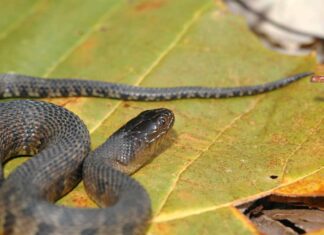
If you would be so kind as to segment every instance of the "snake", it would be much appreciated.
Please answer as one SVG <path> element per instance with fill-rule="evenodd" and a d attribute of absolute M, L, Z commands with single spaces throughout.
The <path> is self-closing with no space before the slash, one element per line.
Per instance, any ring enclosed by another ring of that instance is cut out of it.
<path fill-rule="evenodd" d="M 152 210 L 149 195 L 143 186 L 130 176 L 153 158 L 161 143 L 173 125 L 175 118 L 171 110 L 164 108 L 153 109 L 144 111 L 117 130 L 99 147 L 91 151 L 90 134 L 81 118 L 64 108 L 48 102 L 26 99 L 0 102 L 0 234 L 7 235 L 104 235 L 111 234 L 122 235 L 145 234 L 152 218 Z M 305 72 L 272 82 L 253 86 L 213 88 L 205 87 L 141 87 L 122 84 L 80 79 L 57 79 L 43 78 L 10 73 L 0 74 L 0 98 L 30 98 L 82 96 L 93 97 L 104 97 L 125 100 L 152 101 L 197 98 L 222 98 L 255 95 L 281 88 L 313 73 Z M 71 191 L 82 179 L 88 196 L 101 208 L 73 208 L 56 205 L 56 201 Z M 16 169 L 5 179 L 2 166 L 11 159 L 23 155 L 34 156 Z"/>
<path fill-rule="evenodd" d="M 244 96 L 255 95 L 274 90 L 285 86 L 302 78 L 314 74 L 311 72 L 304 72 L 275 81 L 259 85 L 234 87 L 219 87 L 221 88 L 209 87 L 188 86 L 182 87 L 166 87 L 162 88 L 150 87 L 141 87 L 122 84 L 99 81 L 79 79 L 46 79 L 38 77 L 28 76 L 14 73 L 0 74 L 0 98 L 33 98 L 86 96 L 87 97 L 102 97 L 115 99 L 141 101 L 154 101 L 196 98 L 224 98 Z"/>

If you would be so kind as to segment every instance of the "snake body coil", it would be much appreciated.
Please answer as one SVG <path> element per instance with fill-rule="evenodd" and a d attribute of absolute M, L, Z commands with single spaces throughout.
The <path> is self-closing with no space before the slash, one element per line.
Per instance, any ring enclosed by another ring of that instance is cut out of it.
<path fill-rule="evenodd" d="M 91 152 L 89 134 L 83 122 L 75 115 L 63 108 L 47 103 L 29 100 L 0 103 L 0 234 L 9 235 L 56 235 L 67 234 L 71 235 L 136 234 L 143 234 L 151 217 L 150 200 L 144 188 L 137 182 L 128 176 L 148 161 L 160 139 L 166 134 L 173 124 L 174 120 L 173 112 L 166 109 L 160 109 L 145 111 L 125 125 L 111 136 L 102 146 Z M 312 73 L 302 73 L 273 82 L 255 86 L 223 88 L 189 87 L 157 88 L 147 88 L 96 81 L 90 81 L 78 79 L 45 79 L 15 74 L 0 74 L 0 98 L 31 97 L 53 97 L 84 96 L 105 97 L 128 100 L 154 101 L 193 98 L 221 98 L 259 94 L 282 87 Z M 86 189 L 92 199 L 103 208 L 99 209 L 82 209 L 68 208 L 57 206 L 52 203 L 67 193 L 83 178 Z M 2 165 L 11 158 L 20 154 L 35 155 L 34 157 L 19 167 L 4 180 Z"/>
<path fill-rule="evenodd" d="M 117 131 L 101 146 L 89 154 L 90 148 L 89 134 L 83 122 L 75 115 L 63 108 L 52 104 L 42 102 L 25 100 L 0 103 L 0 164 L 19 154 L 36 154 L 33 158 L 17 168 L 5 181 L 1 171 L 0 204 L 0 234 L 9 235 L 47 235 L 75 234 L 82 235 L 115 234 L 142 234 L 146 229 L 150 216 L 151 211 L 149 198 L 144 188 L 138 183 L 123 172 L 131 173 L 139 168 L 149 157 L 156 146 L 156 141 L 161 139 L 173 124 L 174 118 L 172 112 L 166 109 L 160 109 L 145 111 Z M 80 209 L 59 207 L 51 203 L 55 201 L 71 190 L 80 180 L 82 176 L 88 194 L 102 207 L 112 206 L 108 208 L 98 209 Z"/>

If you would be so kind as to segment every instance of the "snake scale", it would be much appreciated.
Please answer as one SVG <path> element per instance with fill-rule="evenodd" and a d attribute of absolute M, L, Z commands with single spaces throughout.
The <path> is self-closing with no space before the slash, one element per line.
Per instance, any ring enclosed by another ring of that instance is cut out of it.
<path fill-rule="evenodd" d="M 95 150 L 91 151 L 89 133 L 83 122 L 74 114 L 64 108 L 46 102 L 27 100 L 15 100 L 0 104 L 0 235 L 55 235 L 66 234 L 70 235 L 137 234 L 144 234 L 151 218 L 151 206 L 148 194 L 138 182 L 128 176 L 150 160 L 159 143 L 175 122 L 173 112 L 163 108 L 145 111 L 124 125 Z M 116 99 L 150 101 L 192 98 L 221 98 L 254 95 L 277 89 L 313 73 L 302 73 L 280 80 L 255 86 L 219 88 L 195 87 L 147 88 L 105 82 L 76 79 L 46 79 L 16 74 L 0 74 L 0 98 L 14 98 L 61 97 L 76 96 L 107 97 Z M 69 208 L 52 204 L 71 190 L 82 178 L 87 192 L 101 208 Z M 12 158 L 21 154 L 35 156 L 20 166 L 4 180 L 2 165 Z"/>

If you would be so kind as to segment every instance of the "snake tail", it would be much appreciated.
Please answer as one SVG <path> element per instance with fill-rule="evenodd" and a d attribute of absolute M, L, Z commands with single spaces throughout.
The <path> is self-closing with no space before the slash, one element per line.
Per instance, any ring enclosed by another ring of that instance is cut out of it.
<path fill-rule="evenodd" d="M 255 95 L 271 91 L 283 87 L 300 79 L 313 74 L 312 72 L 305 72 L 271 82 L 252 86 L 230 87 L 206 87 L 192 86 L 156 88 L 158 87 L 141 87 L 122 84 L 98 81 L 77 79 L 47 79 L 17 74 L 0 74 L 0 98 L 7 98 L 30 97 L 34 98 L 49 97 L 69 97 L 73 96 L 104 97 L 124 100 L 147 101 L 153 101 L 170 100 L 196 98 L 222 98 L 237 97 Z"/>

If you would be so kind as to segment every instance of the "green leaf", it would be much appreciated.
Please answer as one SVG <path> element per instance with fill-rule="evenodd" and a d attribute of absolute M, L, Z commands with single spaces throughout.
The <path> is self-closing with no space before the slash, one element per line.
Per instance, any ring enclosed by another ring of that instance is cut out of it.
<path fill-rule="evenodd" d="M 274 189 L 297 182 L 301 179 L 323 172 L 324 161 L 322 140 L 323 132 L 323 103 L 316 98 L 323 95 L 324 87 L 320 84 L 313 84 L 305 79 L 287 87 L 267 94 L 250 97 L 213 100 L 186 100 L 167 102 L 127 102 L 107 99 L 91 98 L 45 99 L 51 102 L 62 105 L 76 113 L 85 121 L 92 135 L 93 148 L 98 146 L 114 131 L 132 117 L 146 109 L 165 107 L 174 111 L 176 118 L 174 130 L 166 141 L 171 145 L 152 162 L 134 175 L 147 189 L 152 199 L 154 216 L 149 234 L 255 234 L 255 230 L 232 205 L 263 195 Z M 147 0 L 143 1 L 87 0 L 80 2 L 76 0 L 40 1 L 35 0 L 21 6 L 17 0 L 1 0 L 0 14 L 5 20 L 0 23 L 0 72 L 13 71 L 37 76 L 56 77 L 76 77 L 145 86 L 165 87 L 195 85 L 214 87 L 219 86 L 238 86 L 264 83 L 297 73 L 314 69 L 314 56 L 302 57 L 285 56 L 266 49 L 249 30 L 241 18 L 231 15 L 220 1 L 200 0 Z M 81 185 L 60 202 L 67 205 L 92 206 Z M 18 161 L 12 161 L 6 168 L 7 172 L 17 165 Z M 271 179 L 271 175 L 277 175 L 278 179 Z M 13 7 L 19 5 L 19 12 Z"/>

